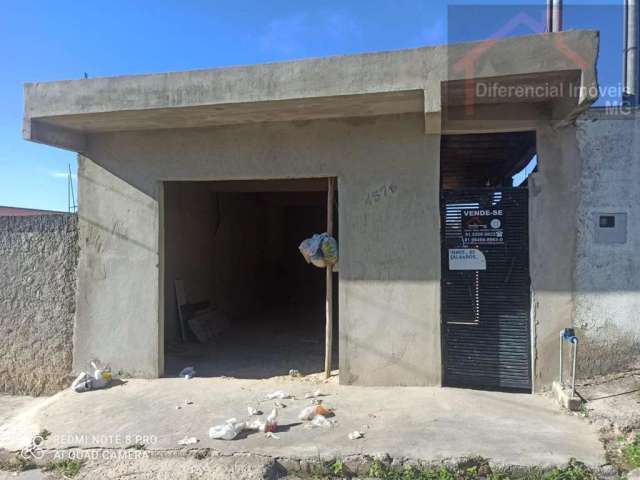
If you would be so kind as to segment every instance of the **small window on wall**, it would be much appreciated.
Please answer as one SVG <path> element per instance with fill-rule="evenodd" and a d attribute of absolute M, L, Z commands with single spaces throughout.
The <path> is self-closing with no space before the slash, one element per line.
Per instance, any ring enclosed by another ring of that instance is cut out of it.
<path fill-rule="evenodd" d="M 595 214 L 595 242 L 603 244 L 622 244 L 626 243 L 627 235 L 627 213 L 606 213 L 600 212 Z"/>

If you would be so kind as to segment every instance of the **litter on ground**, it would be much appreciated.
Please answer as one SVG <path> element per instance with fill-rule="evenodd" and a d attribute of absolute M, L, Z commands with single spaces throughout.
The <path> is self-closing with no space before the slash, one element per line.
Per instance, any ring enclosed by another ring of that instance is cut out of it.
<path fill-rule="evenodd" d="M 263 412 L 262 411 L 251 406 L 249 406 L 247 407 L 248 415 L 251 416 L 259 416 L 263 414 Z"/>
<path fill-rule="evenodd" d="M 224 424 L 215 426 L 210 428 L 209 433 L 209 437 L 213 439 L 232 440 L 246 428 L 245 422 L 237 422 L 236 418 L 232 418 L 227 420 Z"/>
<path fill-rule="evenodd" d="M 177 443 L 184 446 L 186 445 L 190 445 L 198 443 L 198 439 L 195 437 L 184 437 L 184 438 L 178 441 Z"/>
<path fill-rule="evenodd" d="M 283 399 L 287 399 L 291 398 L 290 394 L 287 392 L 280 390 L 279 390 L 267 395 L 267 399 L 273 400 L 276 399 L 282 400 Z"/>
<path fill-rule="evenodd" d="M 186 379 L 190 379 L 194 377 L 196 372 L 194 367 L 192 366 L 188 366 L 181 370 L 178 376 Z"/>
<path fill-rule="evenodd" d="M 309 421 L 313 420 L 317 416 L 321 416 L 326 417 L 332 415 L 332 411 L 323 405 L 319 404 L 316 404 L 305 407 L 298 416 L 298 419 L 304 421 Z"/>
<path fill-rule="evenodd" d="M 85 372 L 81 372 L 72 383 L 71 388 L 74 391 L 79 393 L 92 390 L 105 388 L 111 384 L 112 378 L 110 367 L 100 367 L 98 361 L 92 361 L 91 366 L 93 369 L 93 376 Z"/>
<path fill-rule="evenodd" d="M 311 392 L 305 393 L 304 398 L 307 399 L 315 398 L 319 397 L 324 396 L 319 389 L 314 392 Z"/>
<path fill-rule="evenodd" d="M 364 437 L 364 435 L 362 432 L 358 431 L 354 431 L 348 434 L 348 438 L 351 440 L 359 439 Z"/>
<path fill-rule="evenodd" d="M 318 427 L 323 428 L 330 428 L 333 426 L 333 422 L 329 420 L 325 417 L 321 415 L 317 415 L 310 421 L 312 422 L 305 423 L 304 427 L 307 428 L 314 428 Z"/>

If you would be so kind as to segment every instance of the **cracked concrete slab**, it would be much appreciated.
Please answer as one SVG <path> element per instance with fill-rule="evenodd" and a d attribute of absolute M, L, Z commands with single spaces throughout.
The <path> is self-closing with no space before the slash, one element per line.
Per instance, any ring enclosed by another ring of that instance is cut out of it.
<path fill-rule="evenodd" d="M 52 433 L 43 445 L 47 449 L 92 448 L 121 449 L 142 443 L 148 452 L 172 451 L 172 455 L 188 452 L 189 448 L 209 449 L 212 456 L 252 455 L 259 457 L 298 460 L 370 455 L 435 462 L 480 455 L 496 465 L 525 466 L 549 466 L 565 464 L 572 456 L 595 468 L 606 463 L 604 453 L 594 427 L 578 417 L 563 412 L 546 396 L 440 388 L 410 387 L 355 387 L 293 379 L 245 380 L 218 378 L 132 380 L 105 390 L 77 394 L 68 390 L 13 416 L 0 429 L 0 448 L 18 450 L 43 428 Z M 241 419 L 247 416 L 247 405 L 253 405 L 268 414 L 274 403 L 265 396 L 275 390 L 285 390 L 300 399 L 282 401 L 287 407 L 280 410 L 278 439 L 270 439 L 257 432 L 231 441 L 211 440 L 207 435 L 209 428 L 233 417 Z M 303 394 L 320 389 L 324 395 L 324 404 L 335 409 L 335 425 L 329 429 L 306 429 L 297 418 L 301 409 L 310 403 Z M 187 436 L 194 436 L 200 441 L 192 447 L 180 447 L 177 442 Z M 347 434 L 355 430 L 364 431 L 364 438 L 350 441 Z"/>

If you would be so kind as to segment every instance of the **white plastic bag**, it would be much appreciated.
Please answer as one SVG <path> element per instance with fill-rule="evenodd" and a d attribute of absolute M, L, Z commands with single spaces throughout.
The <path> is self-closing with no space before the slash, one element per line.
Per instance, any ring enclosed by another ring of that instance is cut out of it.
<path fill-rule="evenodd" d="M 306 407 L 300 412 L 298 416 L 299 420 L 306 421 L 313 420 L 317 416 L 322 416 L 324 417 L 332 415 L 332 411 L 324 406 L 320 403 L 316 403 Z"/>
<path fill-rule="evenodd" d="M 215 426 L 210 428 L 209 432 L 209 436 L 211 439 L 232 440 L 246 428 L 246 424 L 243 422 L 239 422 L 234 418 L 227 420 L 224 424 Z"/>
<path fill-rule="evenodd" d="M 198 443 L 198 439 L 195 437 L 184 437 L 184 438 L 178 441 L 178 445 L 185 446 L 194 444 Z"/>
<path fill-rule="evenodd" d="M 93 379 L 90 375 L 85 372 L 81 372 L 72 383 L 71 388 L 75 392 L 79 393 L 91 390 L 93 387 Z"/>
<path fill-rule="evenodd" d="M 104 388 L 110 384 L 112 380 L 112 376 L 111 371 L 109 366 L 101 367 L 97 361 L 92 361 L 91 365 L 94 370 L 93 379 L 93 388 L 96 389 Z"/>
<path fill-rule="evenodd" d="M 74 391 L 79 393 L 91 390 L 104 388 L 110 385 L 112 378 L 111 370 L 108 366 L 104 367 L 100 366 L 98 361 L 92 361 L 91 366 L 93 369 L 93 374 L 91 375 L 85 372 L 81 372 L 72 383 L 71 388 Z"/>
<path fill-rule="evenodd" d="M 329 428 L 333 426 L 332 422 L 322 415 L 316 415 L 311 422 L 312 425 L 318 427 Z"/>
<path fill-rule="evenodd" d="M 267 395 L 267 399 L 271 400 L 276 399 L 287 399 L 291 398 L 289 393 L 281 390 L 279 390 Z"/>
<path fill-rule="evenodd" d="M 188 366 L 181 370 L 181 371 L 178 376 L 182 378 L 189 379 L 193 378 L 194 377 L 196 372 L 194 367 L 192 366 Z"/>
<path fill-rule="evenodd" d="M 315 390 L 317 391 L 305 393 L 304 398 L 307 399 L 311 399 L 319 397 L 324 396 L 320 390 Z"/>
<path fill-rule="evenodd" d="M 303 409 L 298 415 L 298 419 L 304 421 L 309 421 L 313 419 L 316 415 L 316 410 L 315 406 L 311 405 L 313 406 L 308 406 Z"/>
<path fill-rule="evenodd" d="M 315 267 L 323 268 L 329 265 L 335 265 L 338 260 L 338 248 L 337 241 L 326 232 L 321 234 L 315 234 L 310 238 L 304 240 L 299 247 L 300 252 L 308 263 L 312 263 Z"/>

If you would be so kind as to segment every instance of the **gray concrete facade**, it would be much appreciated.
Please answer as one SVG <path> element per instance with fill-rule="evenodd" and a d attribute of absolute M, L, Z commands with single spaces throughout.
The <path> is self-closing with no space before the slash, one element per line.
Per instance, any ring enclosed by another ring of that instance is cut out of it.
<path fill-rule="evenodd" d="M 76 215 L 56 214 L 52 215 L 13 217 L 0 217 L 0 392 L 18 395 L 33 395 L 52 394 L 68 384 L 71 373 L 76 293 L 76 271 L 78 256 L 78 242 L 77 219 Z"/>
<path fill-rule="evenodd" d="M 581 350 L 579 374 L 586 377 L 623 371 L 640 367 L 640 324 L 637 319 L 640 308 L 640 213 L 637 208 L 640 203 L 640 115 L 640 111 L 617 112 L 598 107 L 579 118 L 577 136 L 581 160 L 577 234 L 577 250 L 575 270 L 575 323 L 584 342 Z M 598 239 L 599 215 L 621 215 L 626 216 L 626 239 L 610 243 Z"/>
<path fill-rule="evenodd" d="M 573 308 L 573 266 L 576 248 L 574 220 L 578 202 L 576 191 L 578 149 L 572 120 L 596 98 L 595 62 L 598 40 L 595 32 L 574 31 L 490 42 L 172 74 L 99 79 L 26 85 L 25 138 L 81 152 L 79 171 L 80 237 L 79 286 L 73 368 L 81 369 L 93 356 L 110 363 L 115 370 L 142 377 L 156 377 L 163 372 L 164 297 L 168 294 L 165 282 L 164 182 L 337 177 L 340 202 L 340 378 L 342 383 L 364 385 L 437 385 L 441 384 L 439 167 L 441 134 L 523 130 L 537 131 L 540 167 L 530 187 L 531 269 L 534 300 L 532 345 L 536 388 L 547 386 L 556 374 L 558 330 L 571 323 Z M 497 79 L 523 85 L 577 81 L 581 93 L 573 98 L 526 100 L 481 100 L 472 116 L 457 116 L 465 108 L 464 89 L 458 84 L 468 78 Z M 442 95 L 446 83 L 450 96 Z"/>

